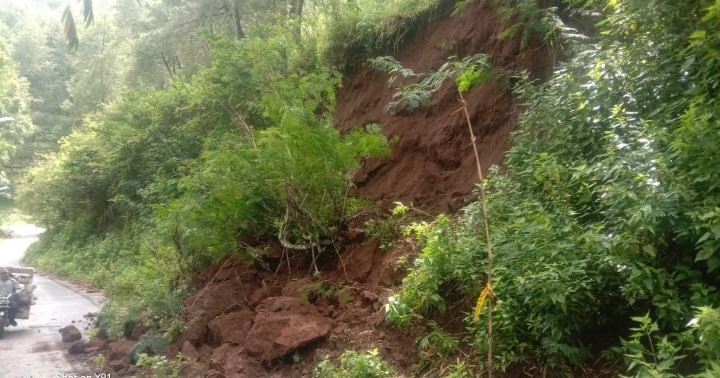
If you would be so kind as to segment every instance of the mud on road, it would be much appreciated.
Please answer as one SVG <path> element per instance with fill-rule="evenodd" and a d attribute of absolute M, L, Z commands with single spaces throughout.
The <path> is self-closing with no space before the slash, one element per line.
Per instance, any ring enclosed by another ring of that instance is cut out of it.
<path fill-rule="evenodd" d="M 73 324 L 85 335 L 90 325 L 90 320 L 83 315 L 98 312 L 103 299 L 99 293 L 90 293 L 75 285 L 40 274 L 36 274 L 35 279 L 37 286 L 34 293 L 37 299 L 30 312 L 30 320 L 17 320 L 18 326 L 6 328 L 4 337 L 0 341 L 0 377 L 14 378 L 18 377 L 64 377 L 106 375 L 110 372 L 100 371 L 89 363 L 80 358 L 72 356 L 67 353 L 68 344 L 62 343 L 61 336 L 58 330 L 66 325 Z M 12 226 L 13 238 L 0 239 L 0 266 L 22 266 L 21 260 L 25 252 L 43 230 L 30 225 Z"/>

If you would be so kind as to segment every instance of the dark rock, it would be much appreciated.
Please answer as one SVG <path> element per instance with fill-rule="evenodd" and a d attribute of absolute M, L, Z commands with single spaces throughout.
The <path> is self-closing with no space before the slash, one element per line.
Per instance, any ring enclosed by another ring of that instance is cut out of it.
<path fill-rule="evenodd" d="M 74 342 L 73 342 L 68 349 L 68 353 L 71 354 L 81 354 L 86 353 L 86 344 L 83 340 L 79 340 Z"/>
<path fill-rule="evenodd" d="M 82 337 L 81 333 L 80 332 L 76 327 L 72 325 L 67 325 L 69 326 L 64 327 L 59 330 L 62 336 L 62 342 L 68 343 L 69 342 L 73 342 L 81 339 Z"/>

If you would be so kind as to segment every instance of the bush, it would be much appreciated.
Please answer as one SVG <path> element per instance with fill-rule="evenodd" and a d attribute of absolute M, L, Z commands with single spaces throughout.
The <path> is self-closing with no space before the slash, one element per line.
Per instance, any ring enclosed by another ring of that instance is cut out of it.
<path fill-rule="evenodd" d="M 277 235 L 288 245 L 303 245 L 320 244 L 332 239 L 344 217 L 349 182 L 347 176 L 349 171 L 357 165 L 356 158 L 363 156 L 378 156 L 388 153 L 387 143 L 377 128 L 358 129 L 343 137 L 325 121 L 316 118 L 314 108 L 290 107 L 274 104 L 280 99 L 267 95 L 268 109 L 277 125 L 258 132 L 252 145 L 239 137 L 225 140 L 205 151 L 191 174 L 180 182 L 185 194 L 170 205 L 165 215 L 168 226 L 178 234 L 178 238 L 189 251 L 206 250 L 216 255 L 236 250 L 235 240 L 238 236 L 247 235 L 264 236 Z M 297 87 L 285 91 L 294 90 L 298 96 L 307 96 L 309 88 Z M 317 80 L 328 82 L 326 77 Z"/>
<path fill-rule="evenodd" d="M 401 0 L 397 1 L 374 1 L 365 3 L 353 2 L 341 6 L 333 13 L 330 21 L 321 33 L 320 48 L 319 53 L 323 62 L 331 67 L 336 67 L 343 72 L 347 72 L 368 59 L 376 56 L 396 53 L 403 44 L 411 39 L 427 25 L 437 19 L 450 14 L 453 9 L 454 1 L 442 0 Z"/>
<path fill-rule="evenodd" d="M 395 373 L 388 363 L 383 360 L 379 355 L 376 348 L 367 352 L 363 353 L 350 350 L 344 352 L 340 358 L 340 363 L 337 367 L 327 358 L 321 361 L 316 368 L 314 373 L 314 377 L 319 378 L 383 378 L 393 376 Z"/>
<path fill-rule="evenodd" d="M 630 375 L 623 377 L 681 377 L 685 376 L 694 377 L 712 377 L 720 375 L 720 311 L 710 307 L 697 308 L 695 316 L 688 324 L 686 329 L 679 334 L 667 335 L 661 335 L 657 323 L 653 322 L 648 315 L 632 318 L 638 326 L 631 328 L 632 333 L 628 339 L 622 341 L 622 345 L 619 349 L 625 357 Z M 682 362 L 690 356 L 699 363 L 691 369 L 686 368 L 681 369 Z M 679 370 L 690 370 L 694 373 L 676 374 Z"/>
<path fill-rule="evenodd" d="M 516 92 L 527 107 L 506 160 L 507 171 L 493 173 L 487 183 L 491 238 L 494 247 L 493 286 L 495 356 L 501 368 L 530 358 L 542 365 L 564 369 L 583 363 L 594 349 L 607 347 L 601 343 L 592 344 L 592 335 L 601 332 L 605 338 L 621 337 L 623 330 L 609 325 L 620 324 L 638 313 L 648 313 L 656 329 L 670 340 L 680 339 L 695 307 L 719 305 L 718 282 L 713 272 L 718 267 L 715 226 L 720 199 L 711 169 L 719 155 L 709 126 L 717 123 L 718 115 L 714 84 L 718 82 L 718 60 L 708 56 L 717 50 L 717 39 L 711 31 L 719 21 L 718 4 L 705 8 L 702 2 L 658 2 L 626 1 L 611 5 L 596 45 L 579 46 L 549 82 L 536 86 L 520 80 Z M 441 215 L 433 224 L 416 228 L 423 248 L 415 266 L 387 307 L 388 320 L 403 325 L 418 317 L 433 319 L 452 305 L 467 307 L 487 284 L 482 215 L 479 204 L 469 205 L 457 221 Z M 484 324 L 467 316 L 468 340 L 480 354 L 487 352 L 487 333 Z M 694 352 L 685 364 L 702 362 L 699 354 Z M 673 340 L 666 354 L 678 349 Z M 651 370 L 659 363 L 646 360 Z M 697 339 L 691 348 L 702 346 Z"/>

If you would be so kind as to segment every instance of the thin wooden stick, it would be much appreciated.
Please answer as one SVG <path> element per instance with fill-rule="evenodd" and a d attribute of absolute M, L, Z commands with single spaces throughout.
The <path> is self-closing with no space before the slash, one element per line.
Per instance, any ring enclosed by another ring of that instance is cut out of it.
<path fill-rule="evenodd" d="M 492 245 L 490 235 L 488 212 L 486 195 L 483 183 L 483 176 L 482 169 L 476 142 L 476 138 L 472 129 L 472 125 L 468 111 L 466 102 L 462 93 L 458 87 L 458 92 L 467 123 L 468 129 L 473 147 L 477 167 L 480 183 L 480 191 L 486 241 L 488 260 L 487 278 L 488 286 L 492 289 L 492 277 L 493 255 Z M 493 374 L 493 315 L 492 317 L 493 306 L 492 299 L 488 303 L 488 377 L 492 378 Z"/>

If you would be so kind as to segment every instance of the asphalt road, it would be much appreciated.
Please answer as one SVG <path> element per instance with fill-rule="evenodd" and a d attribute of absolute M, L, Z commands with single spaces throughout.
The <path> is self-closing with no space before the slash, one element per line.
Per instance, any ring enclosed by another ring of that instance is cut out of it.
<path fill-rule="evenodd" d="M 104 373 L 82 359 L 67 353 L 68 344 L 61 343 L 61 336 L 58 330 L 66 325 L 73 324 L 84 334 L 89 323 L 85 314 L 98 312 L 103 299 L 100 294 L 87 292 L 78 286 L 36 273 L 35 280 L 37 287 L 34 292 L 37 298 L 36 304 L 31 307 L 29 320 L 17 320 L 19 326 L 6 328 L 4 339 L 0 339 L 0 377 L 14 378 L 18 377 L 63 377 L 100 376 Z M 21 260 L 28 246 L 34 242 L 43 230 L 30 225 L 19 225 L 9 228 L 15 233 L 12 239 L 0 239 L 0 266 L 22 266 Z"/>

